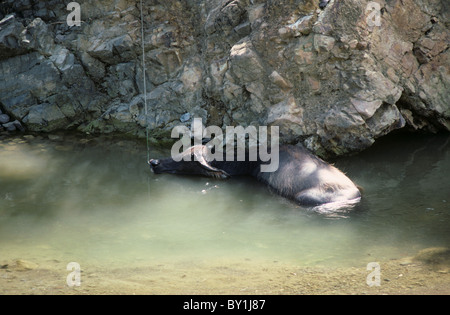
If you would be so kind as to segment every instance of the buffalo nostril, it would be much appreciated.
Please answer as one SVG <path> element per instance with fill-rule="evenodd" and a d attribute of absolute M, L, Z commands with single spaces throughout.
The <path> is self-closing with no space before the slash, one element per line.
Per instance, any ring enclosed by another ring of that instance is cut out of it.
<path fill-rule="evenodd" d="M 160 161 L 159 160 L 155 160 L 153 159 L 149 161 L 149 164 L 153 167 L 155 167 L 159 165 L 160 163 Z"/>

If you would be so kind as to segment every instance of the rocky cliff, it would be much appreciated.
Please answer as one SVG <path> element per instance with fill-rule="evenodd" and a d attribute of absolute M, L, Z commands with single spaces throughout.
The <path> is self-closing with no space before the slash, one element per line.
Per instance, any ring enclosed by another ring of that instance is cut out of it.
<path fill-rule="evenodd" d="M 425 131 L 450 130 L 450 105 L 449 42 L 450 3 L 445 0 L 331 0 L 325 8 L 319 9 L 319 1 L 305 0 L 143 0 L 144 38 L 148 113 L 144 108 L 144 96 L 140 2 L 133 0 L 116 0 L 80 1 L 82 26 L 68 26 L 68 1 L 1 0 L 0 9 L 0 115 L 8 116 L 9 130 L 20 123 L 26 130 L 48 132 L 60 129 L 75 129 L 92 133 L 120 132 L 143 137 L 147 126 L 152 138 L 158 141 L 167 137 L 174 126 L 182 124 L 189 125 L 193 117 L 202 117 L 205 125 L 279 125 L 282 142 L 302 143 L 320 155 L 338 155 L 358 151 L 368 147 L 379 137 L 402 127 Z"/>

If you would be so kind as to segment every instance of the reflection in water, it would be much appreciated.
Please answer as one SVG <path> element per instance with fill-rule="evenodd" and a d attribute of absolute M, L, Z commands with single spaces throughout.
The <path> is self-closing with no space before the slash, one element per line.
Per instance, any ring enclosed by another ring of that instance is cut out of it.
<path fill-rule="evenodd" d="M 86 264 L 95 264 L 136 266 L 159 261 L 191 261 L 228 258 L 294 262 L 299 265 L 361 265 L 369 261 L 402 257 L 429 246 L 448 246 L 450 239 L 448 225 L 450 221 L 450 182 L 447 177 L 450 172 L 450 152 L 449 135 L 432 136 L 398 135 L 382 139 L 372 148 L 356 156 L 338 159 L 335 164 L 364 189 L 362 202 L 342 212 L 328 215 L 301 208 L 269 192 L 266 187 L 249 178 L 239 178 L 223 181 L 206 178 L 151 174 L 146 163 L 145 146 L 136 142 L 62 136 L 52 137 L 52 141 L 42 137 L 19 137 L 0 140 L 0 262 L 13 259 L 76 261 Z M 153 150 L 152 155 L 166 156 L 169 151 L 160 152 Z"/>

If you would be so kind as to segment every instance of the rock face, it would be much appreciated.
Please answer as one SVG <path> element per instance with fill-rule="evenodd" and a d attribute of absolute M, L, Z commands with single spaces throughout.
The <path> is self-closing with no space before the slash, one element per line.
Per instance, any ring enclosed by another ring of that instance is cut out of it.
<path fill-rule="evenodd" d="M 93 133 L 121 132 L 143 137 L 147 126 L 152 138 L 159 140 L 169 136 L 174 126 L 191 123 L 192 117 L 202 117 L 205 125 L 279 125 L 282 142 L 296 143 L 301 142 L 320 155 L 341 155 L 365 149 L 379 137 L 401 127 L 424 131 L 450 130 L 449 20 L 450 6 L 446 0 L 379 0 L 375 2 L 351 0 L 331 0 L 319 10 L 319 1 L 253 0 L 199 0 L 143 1 L 147 107 L 145 112 L 140 12 L 140 1 L 128 0 L 80 1 L 82 26 L 67 26 L 67 1 L 57 0 L 38 2 L 23 0 L 4 0 L 0 5 L 0 110 L 13 121 L 21 122 L 26 129 L 33 131 L 52 131 L 58 129 L 75 129 Z"/>

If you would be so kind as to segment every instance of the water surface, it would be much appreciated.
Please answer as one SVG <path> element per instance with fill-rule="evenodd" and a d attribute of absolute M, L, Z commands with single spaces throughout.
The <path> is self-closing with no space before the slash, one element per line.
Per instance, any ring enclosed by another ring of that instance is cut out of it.
<path fill-rule="evenodd" d="M 365 266 L 368 262 L 409 256 L 426 247 L 448 246 L 450 242 L 450 139 L 448 134 L 428 136 L 401 134 L 381 139 L 370 149 L 356 156 L 341 158 L 334 163 L 364 189 L 362 202 L 354 208 L 335 214 L 323 214 L 299 207 L 273 194 L 252 179 L 240 178 L 223 181 L 199 177 L 185 177 L 166 174 L 154 175 L 147 167 L 145 144 L 128 140 L 61 135 L 49 136 L 14 136 L 0 140 L 0 263 L 20 258 L 40 263 L 50 260 L 108 267 L 127 266 L 142 266 L 159 262 L 192 262 L 214 260 L 280 261 L 303 266 Z M 151 148 L 152 157 L 167 156 L 170 151 Z"/>

